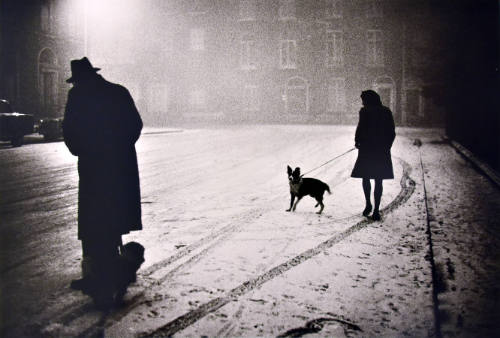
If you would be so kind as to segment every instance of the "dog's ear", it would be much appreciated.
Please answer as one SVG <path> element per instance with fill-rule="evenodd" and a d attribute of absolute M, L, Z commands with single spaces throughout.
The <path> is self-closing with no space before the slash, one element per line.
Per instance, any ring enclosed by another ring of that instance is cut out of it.
<path fill-rule="evenodd" d="M 300 176 L 300 168 L 298 167 L 296 167 L 294 171 L 294 173 L 295 173 Z"/>
<path fill-rule="evenodd" d="M 287 166 L 287 172 L 289 176 L 292 174 L 292 168 L 289 166 Z"/>

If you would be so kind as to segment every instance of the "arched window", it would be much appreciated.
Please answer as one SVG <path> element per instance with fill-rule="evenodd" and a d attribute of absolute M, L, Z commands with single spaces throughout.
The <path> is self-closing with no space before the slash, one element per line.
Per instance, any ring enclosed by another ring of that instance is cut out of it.
<path fill-rule="evenodd" d="M 41 114 L 47 116 L 55 116 L 57 112 L 59 100 L 58 99 L 58 81 L 59 75 L 57 58 L 50 48 L 44 48 L 40 53 L 38 59 L 38 75 L 39 91 Z"/>
<path fill-rule="evenodd" d="M 386 106 L 390 109 L 395 113 L 394 108 L 395 110 L 396 93 L 394 81 L 391 77 L 387 76 L 383 76 L 376 78 L 373 84 L 373 89 L 379 94 L 381 98 L 382 104 Z"/>
<path fill-rule="evenodd" d="M 39 56 L 39 62 L 45 65 L 57 65 L 57 60 L 55 56 L 55 55 L 50 48 L 46 48 L 42 50 Z"/>

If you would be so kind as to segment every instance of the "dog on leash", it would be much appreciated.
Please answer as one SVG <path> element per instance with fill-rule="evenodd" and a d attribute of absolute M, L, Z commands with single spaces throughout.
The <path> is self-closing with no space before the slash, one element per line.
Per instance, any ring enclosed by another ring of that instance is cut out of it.
<path fill-rule="evenodd" d="M 324 208 L 323 199 L 324 192 L 326 191 L 331 194 L 329 186 L 325 183 L 320 180 L 313 178 L 303 178 L 300 173 L 300 168 L 298 167 L 294 170 L 289 166 L 287 166 L 287 170 L 289 181 L 291 199 L 290 204 L 290 208 L 285 211 L 295 211 L 298 203 L 304 196 L 308 195 L 316 199 L 317 203 L 315 207 L 321 206 L 317 214 L 321 214 Z M 298 199 L 295 201 L 296 197 Z"/>

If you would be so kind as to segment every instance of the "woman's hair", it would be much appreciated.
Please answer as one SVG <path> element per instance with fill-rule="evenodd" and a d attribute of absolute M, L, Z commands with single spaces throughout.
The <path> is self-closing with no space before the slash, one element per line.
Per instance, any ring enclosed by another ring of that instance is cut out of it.
<path fill-rule="evenodd" d="M 362 99 L 364 105 L 382 105 L 380 97 L 375 91 L 371 90 L 365 90 L 367 91 L 362 91 L 361 95 L 361 99 Z"/>

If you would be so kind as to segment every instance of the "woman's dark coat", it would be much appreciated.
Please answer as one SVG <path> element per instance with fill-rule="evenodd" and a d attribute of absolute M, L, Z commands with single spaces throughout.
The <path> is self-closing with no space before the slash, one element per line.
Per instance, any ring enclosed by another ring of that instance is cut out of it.
<path fill-rule="evenodd" d="M 114 238 L 133 230 L 142 230 L 139 177 L 135 143 L 139 138 L 143 124 L 132 98 L 127 89 L 122 86 L 110 83 L 97 74 L 92 86 L 75 86 L 69 91 L 63 126 L 64 140 L 70 152 L 78 157 L 79 186 L 78 221 L 78 239 Z"/>
<path fill-rule="evenodd" d="M 377 179 L 390 179 L 394 178 L 393 169 L 390 150 L 395 138 L 395 127 L 392 112 L 387 107 L 380 105 L 369 105 L 361 109 L 359 115 L 359 120 L 355 136 L 355 143 L 359 150 L 358 155 L 351 177 Z"/>

